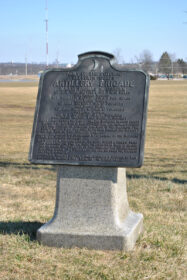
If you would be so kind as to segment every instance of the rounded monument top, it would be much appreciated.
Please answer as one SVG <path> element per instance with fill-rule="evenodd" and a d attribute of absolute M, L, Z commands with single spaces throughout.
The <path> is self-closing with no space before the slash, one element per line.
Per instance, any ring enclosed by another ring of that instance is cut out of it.
<path fill-rule="evenodd" d="M 95 56 L 100 57 L 104 57 L 108 59 L 110 59 L 110 60 L 115 58 L 114 55 L 106 52 L 98 51 L 89 51 L 91 52 L 86 52 L 78 55 L 79 60 L 80 59 L 83 59 Z"/>

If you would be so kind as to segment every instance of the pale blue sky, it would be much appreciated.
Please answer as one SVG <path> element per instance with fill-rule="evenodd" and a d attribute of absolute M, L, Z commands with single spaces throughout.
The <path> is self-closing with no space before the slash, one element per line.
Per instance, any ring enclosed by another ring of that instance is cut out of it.
<path fill-rule="evenodd" d="M 140 54 L 145 48 L 152 52 L 154 60 L 158 60 L 163 52 L 175 53 L 177 58 L 182 58 L 187 61 L 187 24 L 183 24 L 187 21 L 187 0 L 80 0 L 48 0 L 49 34 L 49 62 L 55 61 L 58 52 L 60 62 L 75 63 L 77 60 L 77 55 L 85 51 L 98 50 L 106 51 L 112 53 L 116 48 L 120 48 L 122 56 L 126 62 L 130 61 Z M 45 0 L 0 0 L 0 62 L 12 61 L 17 62 L 24 62 L 26 54 L 29 62 L 38 62 L 45 61 Z"/>

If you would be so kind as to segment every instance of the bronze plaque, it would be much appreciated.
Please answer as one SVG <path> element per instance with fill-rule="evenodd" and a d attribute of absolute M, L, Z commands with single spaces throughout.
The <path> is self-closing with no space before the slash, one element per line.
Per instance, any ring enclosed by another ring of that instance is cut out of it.
<path fill-rule="evenodd" d="M 107 166 L 141 167 L 143 160 L 148 94 L 149 78 L 147 74 L 141 71 L 135 70 L 128 70 L 116 64 L 113 55 L 102 52 L 89 52 L 79 56 L 79 61 L 75 66 L 69 69 L 53 69 L 45 71 L 41 76 L 40 81 L 30 148 L 29 159 L 32 163 L 47 164 L 82 165 Z"/>

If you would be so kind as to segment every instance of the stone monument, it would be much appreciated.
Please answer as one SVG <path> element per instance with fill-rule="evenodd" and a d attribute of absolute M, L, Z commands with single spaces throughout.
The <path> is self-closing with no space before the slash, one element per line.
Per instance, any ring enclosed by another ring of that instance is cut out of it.
<path fill-rule="evenodd" d="M 78 63 L 74 67 L 66 69 L 53 69 L 45 71 L 40 79 L 29 157 L 30 162 L 37 164 L 52 164 L 57 165 L 57 181 L 56 204 L 53 218 L 37 231 L 37 239 L 44 245 L 68 248 L 75 247 L 86 247 L 91 249 L 112 250 L 132 250 L 143 227 L 143 215 L 132 212 L 129 208 L 126 190 L 126 167 L 140 167 L 143 162 L 148 95 L 149 79 L 146 73 L 136 70 L 129 70 L 115 63 L 114 55 L 103 52 L 89 52 L 79 55 Z"/>

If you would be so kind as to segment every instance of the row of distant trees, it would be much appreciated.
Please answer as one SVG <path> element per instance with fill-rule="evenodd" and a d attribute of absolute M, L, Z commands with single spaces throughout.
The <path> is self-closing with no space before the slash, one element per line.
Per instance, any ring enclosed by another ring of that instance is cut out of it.
<path fill-rule="evenodd" d="M 176 59 L 175 54 L 169 54 L 168 52 L 164 52 L 161 56 L 158 62 L 154 62 L 152 53 L 148 50 L 142 51 L 138 57 L 137 55 L 131 63 L 125 63 L 121 54 L 121 50 L 116 48 L 113 52 L 117 60 L 117 62 L 124 65 L 128 68 L 138 68 L 143 70 L 154 76 L 158 76 L 159 74 L 163 74 L 167 76 L 171 75 L 175 75 L 182 76 L 187 74 L 187 63 L 181 58 Z M 37 74 L 41 71 L 46 70 L 46 65 L 43 63 L 16 63 L 10 62 L 12 63 L 0 63 L 0 75 L 18 75 L 29 74 L 27 75 Z M 49 65 L 49 68 L 60 67 L 66 67 L 66 64 L 61 64 L 57 61 Z"/>
<path fill-rule="evenodd" d="M 0 75 L 36 75 L 40 72 L 46 69 L 46 64 L 42 63 L 16 63 L 10 62 L 8 63 L 0 63 Z M 53 63 L 49 65 L 50 68 L 63 67 L 67 66 L 65 65 L 67 64 L 61 64 L 60 66 L 58 62 L 58 66 L 56 63 Z"/>
<path fill-rule="evenodd" d="M 165 74 L 165 75 L 181 73 L 182 74 L 187 74 L 187 64 L 183 59 L 179 58 L 180 59 L 175 59 L 174 55 L 171 55 L 167 53 L 169 52 L 164 52 L 161 56 L 158 62 L 155 67 L 158 68 L 155 70 L 159 73 Z M 141 68 L 146 71 L 149 72 L 153 71 L 152 66 L 153 68 L 153 61 L 151 53 L 147 50 L 145 50 L 141 55 L 139 59 L 139 61 L 141 64 Z"/>
<path fill-rule="evenodd" d="M 160 74 L 168 75 L 173 74 L 171 75 L 181 74 L 183 75 L 187 74 L 187 62 L 186 62 L 181 58 L 176 59 L 176 58 L 174 54 L 170 54 L 167 52 L 163 52 L 158 62 L 153 61 L 153 57 L 151 52 L 148 50 L 144 50 L 140 55 L 135 57 L 134 62 L 131 64 L 136 64 L 137 67 L 147 72 L 155 74 L 155 75 Z M 125 64 L 122 57 L 120 49 L 115 49 L 114 53 L 119 64 Z"/>
<path fill-rule="evenodd" d="M 45 64 L 29 63 L 28 64 L 22 63 L 16 63 L 11 62 L 7 63 L 0 63 L 0 75 L 23 75 L 27 74 L 29 75 L 38 74 L 38 73 L 46 68 Z"/>

